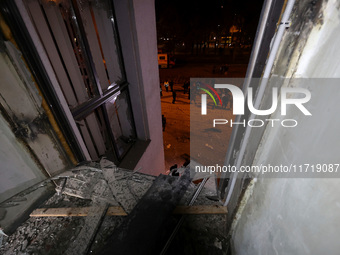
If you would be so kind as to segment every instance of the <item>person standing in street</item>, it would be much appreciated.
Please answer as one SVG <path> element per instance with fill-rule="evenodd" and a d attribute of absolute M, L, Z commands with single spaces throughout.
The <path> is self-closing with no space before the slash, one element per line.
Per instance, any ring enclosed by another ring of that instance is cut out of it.
<path fill-rule="evenodd" d="M 176 92 L 175 89 L 172 93 L 173 99 L 172 103 L 175 104 L 176 98 Z"/>
<path fill-rule="evenodd" d="M 174 83 L 173 80 L 170 80 L 169 84 L 170 86 L 171 92 L 173 92 L 173 87 Z"/>
<path fill-rule="evenodd" d="M 164 83 L 165 89 L 166 87 L 166 92 L 168 92 L 169 83 L 170 82 L 166 81 Z"/>
<path fill-rule="evenodd" d="M 166 123 L 166 118 L 163 114 L 162 117 L 162 125 L 163 131 L 165 131 Z"/>
<path fill-rule="evenodd" d="M 222 102 L 223 106 L 222 104 L 222 109 L 226 109 L 228 104 L 229 99 L 228 101 L 228 95 L 227 94 L 223 94 L 222 97 Z"/>
<path fill-rule="evenodd" d="M 190 83 L 191 82 L 186 81 L 183 86 L 184 90 L 184 93 L 185 95 L 188 90 Z"/>
<path fill-rule="evenodd" d="M 195 87 L 193 87 L 192 91 L 191 89 L 191 94 L 189 91 L 190 101 L 190 105 L 193 100 L 194 104 L 196 104 L 196 99 L 197 91 Z"/>

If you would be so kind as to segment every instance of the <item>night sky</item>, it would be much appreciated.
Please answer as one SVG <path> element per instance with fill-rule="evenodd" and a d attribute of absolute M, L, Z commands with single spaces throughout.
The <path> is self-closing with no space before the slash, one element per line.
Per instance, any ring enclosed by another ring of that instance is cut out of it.
<path fill-rule="evenodd" d="M 157 27 L 157 32 L 158 38 L 170 38 L 177 43 L 193 43 L 199 41 L 207 41 L 209 36 L 213 33 L 220 35 L 228 35 L 231 26 L 235 25 L 242 30 L 243 35 L 253 41 L 263 4 L 263 0 L 245 0 L 241 1 L 229 0 L 212 0 L 208 1 L 196 0 L 155 0 Z"/>

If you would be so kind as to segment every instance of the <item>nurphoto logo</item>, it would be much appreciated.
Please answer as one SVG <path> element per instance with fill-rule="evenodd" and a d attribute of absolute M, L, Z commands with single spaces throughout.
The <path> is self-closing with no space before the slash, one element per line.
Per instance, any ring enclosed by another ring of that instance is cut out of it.
<path fill-rule="evenodd" d="M 308 116 L 312 115 L 306 108 L 303 104 L 307 103 L 311 98 L 311 94 L 309 90 L 302 88 L 288 88 L 286 87 L 281 89 L 280 93 L 281 97 L 281 115 L 285 116 L 287 113 L 287 105 L 295 105 L 304 115 Z M 234 85 L 228 84 L 215 84 L 213 88 L 220 89 L 227 89 L 231 92 L 232 96 L 233 115 L 244 115 L 245 97 L 242 90 L 238 87 Z M 272 104 L 270 108 L 265 110 L 256 109 L 254 105 L 253 98 L 253 90 L 250 86 L 247 91 L 247 105 L 250 112 L 255 115 L 264 116 L 269 115 L 275 112 L 278 106 L 278 89 L 274 87 L 272 90 Z M 241 122 L 233 122 L 232 118 L 231 120 L 224 119 L 213 119 L 213 128 L 217 125 L 223 125 L 229 123 L 231 127 L 234 125 L 241 125 L 246 126 L 246 124 L 251 127 L 261 127 L 264 125 L 264 121 L 261 119 L 249 119 L 248 121 L 244 120 Z M 273 128 L 276 122 L 280 122 L 283 127 L 294 127 L 298 125 L 297 120 L 293 119 L 264 119 L 269 122 Z M 207 115 L 207 94 L 201 94 L 201 115 Z M 291 98 L 291 94 L 300 94 L 299 98 Z M 210 93 L 208 94 L 212 97 Z"/>

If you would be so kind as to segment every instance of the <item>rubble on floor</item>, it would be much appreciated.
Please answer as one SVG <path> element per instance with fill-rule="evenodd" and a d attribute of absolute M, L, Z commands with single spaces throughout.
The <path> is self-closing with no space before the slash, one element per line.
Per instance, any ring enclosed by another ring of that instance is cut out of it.
<path fill-rule="evenodd" d="M 171 221 L 170 218 L 176 206 L 186 191 L 191 181 L 189 169 L 180 177 L 171 176 L 165 175 L 161 175 L 157 177 L 150 188 L 119 227 L 114 232 L 108 242 L 100 253 L 103 255 L 112 253 L 123 254 L 158 254 L 162 249 L 162 241 L 171 234 L 170 230 L 168 236 L 165 230 Z"/>
<path fill-rule="evenodd" d="M 57 192 L 39 208 L 62 208 L 89 207 L 94 209 L 87 217 L 31 217 L 26 221 L 10 236 L 2 236 L 2 245 L 0 242 L 0 254 L 13 255 L 33 254 L 42 255 L 73 254 L 98 254 L 108 241 L 110 236 L 117 230 L 127 216 L 108 216 L 104 213 L 108 206 L 118 206 L 123 208 L 128 215 L 152 185 L 156 177 L 147 175 L 133 171 L 118 168 L 111 162 L 104 159 L 99 163 L 93 163 L 89 166 L 83 166 L 73 169 L 65 177 L 57 180 Z M 210 214 L 208 215 L 186 215 L 184 223 L 168 250 L 167 254 L 226 254 L 225 228 L 226 224 L 226 214 Z M 193 205 L 221 205 L 219 201 L 215 201 L 207 198 L 216 196 L 215 179 L 211 178 Z M 196 188 L 195 184 L 191 182 L 179 205 L 187 205 Z M 181 216 L 172 214 L 168 228 L 174 227 Z M 91 226 L 86 228 L 83 226 Z"/>

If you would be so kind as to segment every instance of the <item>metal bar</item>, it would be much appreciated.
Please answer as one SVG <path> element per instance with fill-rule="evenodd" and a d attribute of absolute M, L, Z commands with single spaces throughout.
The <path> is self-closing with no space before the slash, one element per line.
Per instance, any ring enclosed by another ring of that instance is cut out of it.
<path fill-rule="evenodd" d="M 102 95 L 102 90 L 100 85 L 100 81 L 97 73 L 91 52 L 89 44 L 87 39 L 86 34 L 83 23 L 81 14 L 78 7 L 78 1 L 76 0 L 71 0 L 71 9 L 75 18 L 72 19 L 73 23 L 75 24 L 75 28 L 79 31 L 77 31 L 81 39 L 79 42 L 82 47 L 85 54 L 83 55 L 86 59 L 85 61 L 86 65 L 89 65 L 88 68 L 89 75 L 94 84 L 96 91 L 99 95 Z"/>
<path fill-rule="evenodd" d="M 119 163 L 119 162 L 121 158 L 119 154 L 119 152 L 118 145 L 116 144 L 114 135 L 112 131 L 108 115 L 107 110 L 105 105 L 102 105 L 102 111 L 105 124 L 105 127 L 107 131 L 108 135 L 110 139 L 111 146 L 113 149 L 114 154 L 113 154 L 115 161 L 115 163 Z"/>
<path fill-rule="evenodd" d="M 264 72 L 263 77 L 261 81 L 259 89 L 257 93 L 254 105 L 255 108 L 258 109 L 263 98 L 264 93 L 267 86 L 269 77 L 279 48 L 283 34 L 284 34 L 285 28 L 284 24 L 288 19 L 289 17 L 295 2 L 295 0 L 288 0 L 284 13 L 281 20 L 282 21 L 275 37 L 272 48 L 268 57 L 267 63 Z M 253 127 L 247 126 L 245 131 L 238 155 L 236 159 L 236 163 L 235 165 L 238 170 L 240 167 L 247 147 L 251 132 L 252 128 Z M 232 196 L 236 181 L 238 173 L 236 172 L 233 177 L 224 205 L 227 206 Z M 253 119 L 257 116 L 253 113 L 250 114 L 250 119 Z"/>
<path fill-rule="evenodd" d="M 167 241 L 160 254 L 161 255 L 165 255 L 172 241 L 176 235 L 178 231 L 183 223 L 185 219 L 185 216 L 182 215 L 179 221 L 176 226 L 171 235 Z M 193 195 L 188 205 L 190 206 L 193 205 L 193 204 L 199 195 L 208 179 L 211 177 L 209 176 L 210 177 L 205 177 L 200 184 Z"/>
<path fill-rule="evenodd" d="M 80 13 L 84 31 L 85 31 L 87 41 L 92 58 L 93 63 L 93 67 L 95 67 L 96 73 L 98 76 L 98 80 L 101 91 L 106 91 L 109 86 L 109 80 L 105 70 L 104 61 L 103 63 L 104 56 L 102 56 L 101 45 L 100 39 L 97 35 L 95 25 L 95 21 L 92 17 L 90 9 L 92 8 L 90 3 L 87 7 L 82 8 Z"/>
<path fill-rule="evenodd" d="M 65 22 L 58 6 L 45 5 L 43 8 L 46 16 L 46 20 L 50 26 L 52 32 L 55 39 L 55 46 L 53 41 L 50 46 L 50 44 L 44 44 L 45 48 L 49 49 L 49 47 L 57 47 L 60 51 L 61 56 L 65 64 L 66 71 L 70 78 L 71 84 L 69 84 L 72 92 L 74 91 L 74 94 L 77 99 L 77 102 L 69 102 L 74 106 L 81 103 L 85 102 L 89 97 L 84 86 L 83 81 L 82 75 L 78 66 L 78 63 L 74 53 L 74 49 L 68 34 L 67 27 L 65 26 Z M 67 87 L 67 84 L 60 80 L 60 84 L 63 88 Z M 51 62 L 54 66 L 59 56 Z M 37 22 L 36 25 L 38 28 L 40 20 L 36 17 Z M 31 9 L 33 10 L 38 8 L 34 4 Z M 45 33 L 40 35 L 42 38 L 46 37 Z M 61 79 L 60 73 L 58 71 L 58 79 Z M 70 96 L 65 94 L 65 98 Z M 34 15 L 37 11 L 32 12 Z M 64 92 L 68 93 L 68 89 Z M 36 2 L 32 2 L 36 4 Z"/>
<path fill-rule="evenodd" d="M 119 57 L 117 49 L 116 42 L 112 25 L 112 20 L 113 18 L 111 13 L 108 18 L 107 10 L 99 8 L 92 8 L 92 10 L 96 20 L 96 25 L 100 39 L 100 42 L 105 61 L 107 72 L 111 83 L 120 81 L 120 76 L 122 76 L 121 66 L 119 62 Z"/>
<path fill-rule="evenodd" d="M 273 0 L 267 0 L 264 6 L 262 15 L 261 22 L 258 27 L 257 35 L 256 37 L 255 44 L 252 51 L 252 56 L 249 63 L 246 76 L 246 79 L 243 85 L 243 91 L 247 90 L 253 77 L 253 75 L 255 67 L 256 61 L 257 63 L 258 56 L 262 42 L 265 32 L 266 26 Z"/>
<path fill-rule="evenodd" d="M 98 158 L 98 155 L 95 149 L 94 143 L 93 142 L 93 138 L 92 140 L 88 129 L 88 128 L 86 124 L 86 120 L 79 120 L 77 124 L 85 144 L 92 159 L 97 158 Z"/>
<path fill-rule="evenodd" d="M 79 106 L 71 111 L 73 116 L 76 121 L 82 120 L 83 119 L 90 114 L 97 108 L 103 104 L 110 100 L 115 96 L 123 89 L 128 85 L 128 83 L 124 83 L 123 85 L 112 89 L 106 92 L 103 96 L 99 96 L 90 100 L 87 102 Z"/>
<path fill-rule="evenodd" d="M 119 62 L 121 68 L 122 76 L 123 76 L 122 79 L 126 81 L 127 80 L 125 66 L 123 57 L 122 52 L 121 42 L 120 37 L 118 33 L 118 29 L 117 24 L 115 21 L 117 20 L 116 17 L 114 6 L 114 1 L 108 1 L 110 6 L 111 12 L 110 14 L 112 14 L 111 19 L 112 27 L 114 32 L 114 36 L 116 43 L 117 51 Z"/>
<path fill-rule="evenodd" d="M 89 128 L 91 135 L 93 139 L 93 143 L 94 143 L 97 149 L 98 156 L 101 156 L 105 154 L 106 148 L 104 138 L 101 133 L 101 129 L 97 119 L 94 113 L 86 117 L 87 126 L 89 127 Z"/>
<path fill-rule="evenodd" d="M 66 68 L 65 63 L 60 57 L 66 45 L 64 43 L 62 48 L 60 50 L 57 46 L 57 41 L 53 34 L 53 30 L 58 27 L 54 25 L 53 29 L 48 22 L 41 22 L 42 20 L 47 19 L 46 13 L 43 13 L 42 9 L 38 1 L 31 1 L 26 3 L 29 10 L 32 15 L 32 19 L 36 26 L 37 31 L 40 35 L 41 40 L 46 50 L 47 55 L 52 59 L 51 63 L 58 77 L 62 90 L 69 105 L 73 107 L 77 105 L 77 96 L 71 84 L 71 78 L 68 73 L 65 72 Z"/>
<path fill-rule="evenodd" d="M 243 90 L 249 87 L 252 78 L 261 77 L 270 47 L 271 39 L 273 38 L 279 17 L 284 1 L 282 0 L 267 0 L 264 4 L 260 19 L 261 21 L 258 26 L 257 33 L 255 40 L 255 44 L 253 48 L 246 76 L 243 86 Z M 234 165 L 235 162 L 234 153 L 238 151 L 240 147 L 240 141 L 245 133 L 245 128 L 238 125 L 233 128 L 229 143 L 224 165 Z M 223 199 L 229 187 L 229 179 L 233 178 L 226 173 L 222 173 L 220 184 L 218 186 L 218 196 Z M 235 121 L 236 122 L 241 122 L 241 119 L 249 117 L 249 115 L 237 115 Z"/>

